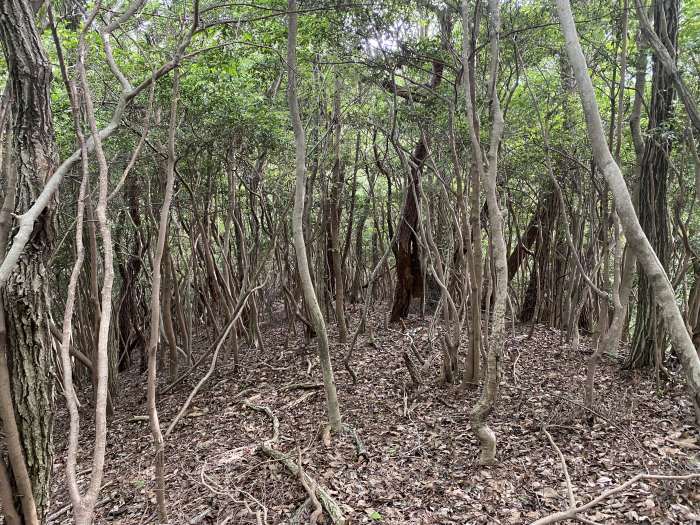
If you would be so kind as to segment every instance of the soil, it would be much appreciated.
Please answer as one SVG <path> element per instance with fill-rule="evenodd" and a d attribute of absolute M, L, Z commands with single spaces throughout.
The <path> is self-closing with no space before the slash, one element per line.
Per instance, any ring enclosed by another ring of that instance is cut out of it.
<path fill-rule="evenodd" d="M 309 523 L 310 506 L 300 509 L 308 497 L 299 480 L 280 463 L 263 454 L 259 445 L 272 436 L 272 420 L 263 412 L 252 410 L 243 403 L 268 407 L 280 422 L 280 440 L 273 446 L 297 463 L 300 454 L 304 471 L 331 494 L 350 523 L 419 524 L 525 524 L 568 507 L 567 489 L 560 458 L 542 429 L 546 428 L 565 457 L 576 501 L 581 505 L 640 473 L 676 475 L 700 472 L 700 443 L 691 423 L 691 409 L 680 371 L 670 365 L 670 375 L 657 383 L 652 374 L 621 372 L 618 358 L 604 357 L 597 375 L 595 412 L 586 411 L 582 404 L 586 362 L 593 342 L 584 336 L 579 349 L 572 349 L 555 330 L 537 327 L 509 325 L 498 405 L 488 422 L 498 438 L 497 466 L 478 466 L 478 444 L 470 429 L 469 412 L 480 392 L 440 382 L 440 333 L 430 328 L 430 320 L 414 316 L 402 325 L 384 327 L 384 312 L 376 309 L 374 344 L 366 334 L 359 336 L 351 364 L 358 377 L 356 385 L 341 364 L 348 345 L 333 345 L 335 375 L 343 422 L 354 430 L 367 453 L 360 455 L 352 431 L 324 438 L 325 414 L 323 389 L 310 387 L 321 379 L 313 341 L 306 346 L 301 328 L 292 334 L 285 320 L 264 329 L 265 351 L 242 345 L 240 367 L 236 373 L 229 355 L 221 355 L 215 372 L 166 442 L 166 479 L 170 524 L 288 524 L 296 513 L 300 523 Z M 134 369 L 123 373 L 114 417 L 110 422 L 104 483 L 97 509 L 96 523 L 135 524 L 156 523 L 151 436 L 145 414 L 145 375 Z M 651 523 L 691 523 L 700 518 L 700 478 L 689 481 L 640 481 L 591 508 L 583 517 L 598 524 Z M 56 459 L 50 523 L 72 523 L 63 470 L 67 415 L 61 397 L 56 420 Z M 164 431 L 209 365 L 209 357 L 171 392 L 158 397 L 161 424 Z M 89 397 L 83 396 L 79 478 L 84 488 L 89 476 L 92 434 Z M 423 384 L 415 388 L 404 362 L 403 352 L 407 350 L 422 371 Z M 356 327 L 360 309 L 349 308 L 350 328 Z M 201 352 L 212 343 L 203 334 L 199 346 Z M 332 522 L 327 513 L 318 523 Z"/>

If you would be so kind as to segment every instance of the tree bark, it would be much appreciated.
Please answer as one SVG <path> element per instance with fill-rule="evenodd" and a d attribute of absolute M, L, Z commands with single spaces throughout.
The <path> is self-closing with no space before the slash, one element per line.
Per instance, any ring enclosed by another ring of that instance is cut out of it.
<path fill-rule="evenodd" d="M 428 154 L 425 137 L 421 136 L 415 146 L 410 158 L 410 181 L 407 187 L 405 200 L 399 224 L 395 247 L 396 265 L 396 279 L 393 302 L 390 317 L 390 322 L 396 322 L 408 316 L 412 297 L 422 297 L 424 290 L 423 268 L 421 262 L 421 255 L 419 242 L 416 233 L 418 229 L 418 200 L 420 193 L 420 180 L 424 163 Z M 436 59 L 432 64 L 432 70 L 431 79 L 427 87 L 431 90 L 437 89 L 441 84 L 443 77 L 444 63 Z"/>
<path fill-rule="evenodd" d="M 664 269 L 668 268 L 670 257 L 670 246 L 667 198 L 669 161 L 672 143 L 666 128 L 673 117 L 674 83 L 672 74 L 655 55 L 652 61 L 652 87 L 648 126 L 644 152 L 641 162 L 641 170 L 639 186 L 639 219 L 642 227 Z M 639 277 L 638 300 L 635 326 L 629 355 L 625 363 L 626 368 L 634 369 L 650 367 L 662 368 L 666 341 L 660 315 L 655 305 L 653 288 L 644 272 Z M 656 30 L 667 32 L 670 42 L 675 46 L 678 28 L 679 0 L 655 0 L 653 8 Z"/>
<path fill-rule="evenodd" d="M 53 216 L 55 204 L 52 200 L 34 224 L 26 245 L 6 283 L 3 297 L 8 331 L 8 357 L 17 421 L 40 520 L 49 506 L 49 489 L 53 460 L 52 437 L 54 405 L 54 367 L 51 357 L 51 343 L 47 320 L 49 311 L 48 270 L 45 266 L 53 246 Z M 34 13 L 27 0 L 7 0 L 0 5 L 0 37 L 7 62 L 12 110 L 13 160 L 17 170 L 17 191 L 15 209 L 22 213 L 30 207 L 56 167 L 57 155 L 50 104 L 51 64 L 42 45 L 34 20 Z"/>
<path fill-rule="evenodd" d="M 500 8 L 498 0 L 489 0 L 489 27 L 491 62 L 490 66 L 489 91 L 492 124 L 488 157 L 488 168 L 485 172 L 479 139 L 474 124 L 474 109 L 470 94 L 470 79 L 466 77 L 466 108 L 474 165 L 479 175 L 484 177 L 489 218 L 489 231 L 492 248 L 492 256 L 495 269 L 494 306 L 491 333 L 489 337 L 483 390 L 479 400 L 470 413 L 470 424 L 480 443 L 481 449 L 479 464 L 485 465 L 495 463 L 496 439 L 494 432 L 487 426 L 486 419 L 494 408 L 500 382 L 502 353 L 505 337 L 505 314 L 508 280 L 507 254 L 503 229 L 503 219 L 498 202 L 497 188 L 498 154 L 504 127 L 504 123 L 497 91 L 497 78 L 499 58 Z M 467 0 L 462 0 L 463 24 L 467 27 Z M 475 307 L 474 300 L 471 308 Z"/>

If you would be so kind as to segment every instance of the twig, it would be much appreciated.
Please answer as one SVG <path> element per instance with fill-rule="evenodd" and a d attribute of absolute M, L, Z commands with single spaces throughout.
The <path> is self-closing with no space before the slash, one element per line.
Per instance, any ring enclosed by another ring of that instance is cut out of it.
<path fill-rule="evenodd" d="M 534 397 L 545 397 L 545 394 L 551 395 L 561 400 L 574 405 L 588 412 L 605 421 L 609 424 L 617 429 L 636 444 L 641 451 L 646 450 L 645 449 L 641 442 L 634 436 L 621 426 L 599 412 L 563 395 L 552 392 L 544 392 L 541 394 Z M 525 393 L 532 394 L 534 390 L 506 383 L 504 381 L 503 386 L 512 388 Z"/>
<path fill-rule="evenodd" d="M 558 454 L 562 467 L 565 478 L 569 500 L 570 508 L 576 508 L 576 503 L 573 491 L 573 487 L 571 481 L 568 471 L 567 464 L 564 456 L 560 449 L 555 442 L 550 434 L 544 426 L 542 429 L 552 446 Z"/>
<path fill-rule="evenodd" d="M 623 491 L 633 484 L 640 480 L 670 480 L 685 481 L 700 478 L 700 473 L 692 473 L 694 474 L 677 475 L 638 474 L 624 483 L 606 491 L 586 504 L 579 507 L 574 507 L 562 512 L 555 513 L 535 521 L 530 525 L 546 525 L 570 519 L 579 519 L 577 515 L 590 509 L 602 501 L 618 493 Z"/>

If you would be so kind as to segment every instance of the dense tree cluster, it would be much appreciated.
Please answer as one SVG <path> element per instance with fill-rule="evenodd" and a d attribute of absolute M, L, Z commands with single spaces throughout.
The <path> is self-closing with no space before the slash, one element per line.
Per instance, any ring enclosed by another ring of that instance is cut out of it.
<path fill-rule="evenodd" d="M 439 332 L 440 377 L 426 377 L 409 350 L 403 356 L 415 386 L 427 380 L 479 390 L 469 418 L 485 466 L 496 462 L 498 437 L 487 423 L 498 401 L 507 324 L 550 325 L 577 351 L 583 336 L 593 341 L 582 403 L 592 411 L 596 405 L 596 368 L 604 355 L 619 360 L 620 369 L 647 369 L 659 384 L 682 373 L 696 421 L 700 425 L 700 110 L 700 3 L 694 0 L 615 0 L 568 1 L 424 0 L 355 3 L 325 0 L 196 1 L 4 0 L 0 5 L 1 77 L 5 85 L 0 104 L 0 292 L 0 412 L 4 443 L 0 474 L 0 501 L 6 524 L 45 522 L 54 464 L 65 470 L 75 523 L 92 523 L 102 483 L 110 418 L 118 410 L 124 375 L 141 376 L 150 424 L 159 521 L 167 522 L 167 439 L 222 360 L 238 366 L 242 352 L 267 353 L 266 322 L 286 324 L 288 342 L 301 338 L 317 348 L 326 401 L 327 433 L 355 432 L 343 422 L 332 362 L 341 363 L 354 382 L 361 373 L 352 360 L 358 337 L 399 326 L 410 316 L 424 316 Z M 158 422 L 159 395 L 200 377 L 169 427 Z M 78 483 L 80 427 L 84 419 L 95 419 L 89 483 Z M 53 425 L 57 405 L 66 407 L 69 431 L 65 457 L 54 458 Z M 379 309 L 385 320 L 376 326 L 368 314 Z M 315 503 L 332 514 L 328 501 Z"/>

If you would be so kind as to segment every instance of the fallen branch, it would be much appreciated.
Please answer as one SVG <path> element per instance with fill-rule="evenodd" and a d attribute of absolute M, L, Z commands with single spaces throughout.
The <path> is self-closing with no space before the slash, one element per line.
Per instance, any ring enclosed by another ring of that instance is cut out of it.
<path fill-rule="evenodd" d="M 321 388 L 324 386 L 323 383 L 295 383 L 281 387 L 278 391 L 282 392 L 294 390 L 312 390 Z"/>
<path fill-rule="evenodd" d="M 351 435 L 355 443 L 355 446 L 358 458 L 364 458 L 365 461 L 369 461 L 369 455 L 364 445 L 355 429 L 351 425 L 343 424 L 343 431 Z"/>
<path fill-rule="evenodd" d="M 258 450 L 272 459 L 278 461 L 283 464 L 288 471 L 295 477 L 303 477 L 304 482 L 311 488 L 312 487 L 315 494 L 319 501 L 330 517 L 333 525 L 345 525 L 348 523 L 340 507 L 325 489 L 321 486 L 312 478 L 302 470 L 298 466 L 289 456 L 272 448 L 272 445 L 279 440 L 279 421 L 270 408 L 266 406 L 253 405 L 247 402 L 243 405 L 253 410 L 266 413 L 272 420 L 273 430 L 273 435 L 271 439 L 265 440 L 259 445 Z"/>
<path fill-rule="evenodd" d="M 423 382 L 420 372 L 411 358 L 407 351 L 403 351 L 403 359 L 406 366 L 410 375 L 414 388 L 419 387 Z"/>
<path fill-rule="evenodd" d="M 286 404 L 283 408 L 284 410 L 288 410 L 300 404 L 317 393 L 314 389 L 305 393 L 298 398 Z"/>
<path fill-rule="evenodd" d="M 543 427 L 543 431 L 547 437 L 552 446 L 558 454 L 562 467 L 565 478 L 570 507 L 572 509 L 576 507 L 576 503 L 573 491 L 573 487 L 571 481 L 568 471 L 567 464 L 565 458 L 563 454 L 557 445 L 554 441 L 553 438 L 546 428 Z"/>
<path fill-rule="evenodd" d="M 608 490 L 588 503 L 577 507 L 573 507 L 567 510 L 549 515 L 534 522 L 530 525 L 546 525 L 555 523 L 570 519 L 579 519 L 578 514 L 586 512 L 604 500 L 614 495 L 623 491 L 638 481 L 643 480 L 666 480 L 685 481 L 700 478 L 700 473 L 692 473 L 694 474 L 677 475 L 638 474 L 624 483 Z"/>

